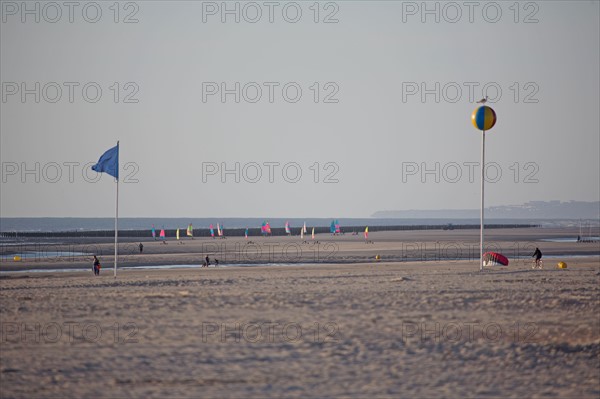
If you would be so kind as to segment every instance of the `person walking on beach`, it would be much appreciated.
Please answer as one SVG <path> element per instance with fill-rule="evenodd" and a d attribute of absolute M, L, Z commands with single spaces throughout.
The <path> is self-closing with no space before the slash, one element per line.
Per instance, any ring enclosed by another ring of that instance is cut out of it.
<path fill-rule="evenodd" d="M 95 254 L 94 256 L 93 269 L 94 275 L 99 275 L 101 266 L 99 260 Z"/>
<path fill-rule="evenodd" d="M 542 253 L 539 248 L 536 247 L 534 254 L 533 253 L 532 257 L 535 257 L 535 263 L 534 268 L 536 267 L 540 269 L 542 268 L 541 262 L 542 254 Z"/>
<path fill-rule="evenodd" d="M 205 258 L 205 262 L 204 266 L 207 267 L 210 265 L 210 260 L 208 254 Z"/>
<path fill-rule="evenodd" d="M 140 255 L 143 251 L 143 247 L 144 247 L 142 243 L 140 243 L 139 245 L 139 249 Z"/>

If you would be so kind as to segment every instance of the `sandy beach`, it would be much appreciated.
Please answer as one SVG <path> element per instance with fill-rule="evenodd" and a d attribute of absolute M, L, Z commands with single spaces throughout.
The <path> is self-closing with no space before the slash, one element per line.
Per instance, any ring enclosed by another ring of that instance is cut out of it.
<path fill-rule="evenodd" d="M 329 242 L 338 246 L 332 256 L 307 265 L 310 256 L 303 252 L 296 265 L 274 258 L 286 266 L 223 267 L 158 270 L 126 268 L 114 280 L 108 255 L 102 256 L 104 267 L 99 278 L 88 271 L 2 273 L 0 281 L 0 315 L 1 329 L 0 384 L 2 397 L 201 397 L 205 398 L 286 397 L 569 397 L 597 398 L 600 394 L 600 261 L 597 244 L 586 244 L 536 241 L 541 235 L 564 237 L 566 231 L 490 231 L 490 239 L 502 244 L 523 243 L 523 255 L 537 245 L 545 252 L 545 270 L 531 270 L 529 258 L 511 260 L 509 267 L 491 268 L 479 273 L 477 260 L 432 259 L 435 248 L 423 251 L 424 260 L 401 260 L 415 257 L 415 249 L 402 248 L 402 243 L 453 243 L 468 246 L 476 241 L 476 231 L 387 232 L 370 236 L 375 244 L 366 244 L 355 236 L 318 237 L 322 248 Z M 142 255 L 131 256 L 130 265 L 187 264 L 202 258 L 202 239 L 180 245 L 148 242 Z M 90 267 L 89 258 L 32 262 L 35 268 Z M 218 255 L 233 260 L 236 239 L 227 239 L 227 249 Z M 558 260 L 567 261 L 568 269 L 555 269 Z M 581 255 L 563 260 L 552 253 Z M 284 243 L 295 238 L 272 237 L 273 241 Z M 97 245 L 108 253 L 110 242 Z M 1 271 L 15 262 L 0 264 Z M 374 261 L 373 254 L 380 254 L 382 261 Z"/>

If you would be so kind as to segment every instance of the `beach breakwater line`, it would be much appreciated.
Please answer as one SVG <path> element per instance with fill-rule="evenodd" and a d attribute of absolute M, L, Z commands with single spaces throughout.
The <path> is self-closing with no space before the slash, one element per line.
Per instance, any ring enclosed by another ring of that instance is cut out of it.
<path fill-rule="evenodd" d="M 29 232 L 4 232 L 0 233 L 0 237 L 5 238 L 60 238 L 73 237 L 77 238 L 90 237 L 114 237 L 114 230 L 87 230 L 89 231 Z M 463 230 L 480 229 L 480 224 L 468 224 L 450 225 L 447 224 L 443 225 L 402 225 L 380 226 L 369 226 L 369 232 L 392 231 L 444 230 Z M 119 237 L 128 238 L 151 237 L 150 229 L 142 230 L 118 230 Z M 541 226 L 534 224 L 486 224 L 485 229 L 492 229 L 536 228 Z M 224 237 L 241 237 L 245 235 L 246 228 L 226 228 Z M 361 234 L 364 232 L 365 226 L 350 226 L 341 228 L 342 235 L 356 233 Z M 193 229 L 193 237 L 211 237 L 210 229 L 206 228 Z M 257 228 L 248 228 L 248 237 L 257 237 L 262 236 L 261 230 L 258 226 Z M 285 228 L 271 228 L 271 236 L 286 236 Z M 314 227 L 315 234 L 330 234 L 330 227 Z M 165 234 L 169 239 L 175 237 L 176 229 L 165 229 Z M 292 235 L 296 236 L 300 235 L 300 227 L 296 227 L 292 229 Z M 186 238 L 186 229 L 180 228 L 180 237 Z M 306 237 L 310 236 L 313 228 L 307 228 Z M 157 229 L 157 235 L 160 230 L 161 229 Z"/>

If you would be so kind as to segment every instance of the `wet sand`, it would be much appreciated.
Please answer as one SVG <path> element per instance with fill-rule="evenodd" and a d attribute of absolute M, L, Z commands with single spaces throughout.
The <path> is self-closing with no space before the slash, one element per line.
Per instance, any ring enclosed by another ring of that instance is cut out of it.
<path fill-rule="evenodd" d="M 432 230 L 428 231 L 395 231 L 370 233 L 369 239 L 373 243 L 366 244 L 361 231 L 357 236 L 350 233 L 335 237 L 328 234 L 320 234 L 313 240 L 308 236 L 303 240 L 298 236 L 286 237 L 282 236 L 216 239 L 206 238 L 182 239 L 180 244 L 171 237 L 166 244 L 151 239 L 143 241 L 144 249 L 140 254 L 138 247 L 139 241 L 123 240 L 119 245 L 119 267 L 129 267 L 159 265 L 201 265 L 207 254 L 211 259 L 218 258 L 221 266 L 309 263 L 359 263 L 373 260 L 377 254 L 382 260 L 392 262 L 419 261 L 475 260 L 479 258 L 479 230 Z M 41 244 L 23 243 L 16 246 L 3 246 L 4 255 L 0 260 L 0 271 L 12 271 L 33 269 L 82 268 L 91 269 L 93 254 L 98 254 L 105 270 L 112 267 L 114 258 L 114 240 L 109 238 L 101 239 L 76 239 L 42 240 Z M 579 231 L 575 228 L 559 228 L 553 229 L 526 228 L 522 229 L 486 229 L 486 248 L 505 254 L 514 263 L 524 264 L 529 262 L 536 247 L 540 248 L 546 257 L 562 255 L 573 256 L 600 256 L 600 243 L 548 242 L 540 239 L 571 237 L 575 239 Z M 32 258 L 24 258 L 19 262 L 14 262 L 11 255 L 16 252 L 32 252 Z M 56 255 L 59 251 L 64 251 L 91 254 L 86 256 Z"/>
<path fill-rule="evenodd" d="M 598 398 L 600 392 L 600 259 L 597 255 L 567 259 L 568 270 L 554 269 L 558 259 L 546 254 L 544 270 L 531 270 L 529 260 L 514 260 L 509 267 L 487 268 L 480 274 L 476 260 L 373 261 L 375 251 L 385 257 L 399 254 L 397 237 L 371 235 L 376 243 L 350 242 L 351 236 L 340 237 L 336 262 L 305 265 L 203 268 L 163 270 L 133 269 L 121 270 L 116 280 L 106 265 L 99 278 L 88 272 L 5 273 L 0 276 L 0 320 L 1 326 L 0 397 L 201 397 L 205 398 L 276 397 L 577 397 Z M 154 257 L 160 262 L 195 256 L 189 248 L 202 244 L 196 239 L 193 245 L 148 243 L 141 264 Z M 451 242 L 447 232 L 438 231 L 423 237 L 422 243 Z M 539 243 L 544 252 L 571 250 L 574 244 Z M 162 247 L 182 249 L 180 255 L 164 251 Z M 453 241 L 461 243 L 473 241 L 470 235 Z M 345 257 L 354 257 L 351 263 L 338 263 Z M 516 237 L 516 242 L 525 242 L 526 238 Z"/>

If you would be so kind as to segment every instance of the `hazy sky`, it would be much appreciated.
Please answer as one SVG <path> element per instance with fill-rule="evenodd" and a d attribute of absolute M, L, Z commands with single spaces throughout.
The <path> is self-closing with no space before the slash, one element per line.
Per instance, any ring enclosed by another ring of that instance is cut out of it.
<path fill-rule="evenodd" d="M 108 217 L 114 215 L 115 181 L 105 174 L 97 182 L 88 165 L 120 140 L 121 158 L 120 215 L 130 217 L 366 217 L 379 210 L 404 209 L 479 208 L 480 135 L 469 119 L 479 99 L 487 94 L 499 118 L 496 126 L 486 134 L 486 161 L 490 162 L 486 198 L 487 205 L 517 204 L 532 200 L 573 200 L 596 201 L 600 200 L 599 2 L 593 1 L 430 3 L 393 1 L 281 2 L 228 2 L 225 14 L 222 2 L 165 2 L 161 1 L 113 2 L 77 2 L 73 7 L 58 3 L 2 1 L 1 44 L 1 157 L 2 163 L 1 216 L 70 216 Z"/>

